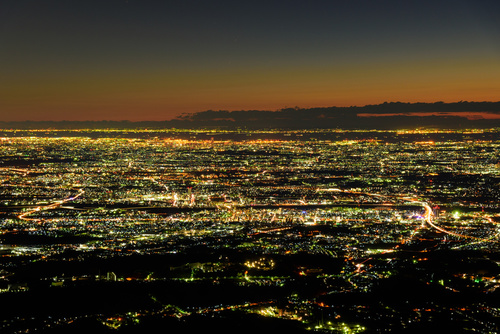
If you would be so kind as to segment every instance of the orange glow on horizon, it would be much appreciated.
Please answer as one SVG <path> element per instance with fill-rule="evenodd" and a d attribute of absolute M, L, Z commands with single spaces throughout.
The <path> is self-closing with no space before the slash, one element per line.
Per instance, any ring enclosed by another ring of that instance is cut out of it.
<path fill-rule="evenodd" d="M 417 102 L 498 101 L 500 88 L 500 65 L 496 60 L 486 61 L 480 63 L 466 62 L 457 65 L 444 62 L 423 62 L 419 64 L 394 64 L 384 63 L 363 65 L 347 64 L 345 68 L 332 66 L 328 68 L 279 68 L 270 70 L 258 69 L 215 70 L 200 72 L 134 73 L 79 73 L 69 78 L 61 74 L 52 74 L 29 80 L 25 78 L 13 78 L 10 84 L 0 92 L 0 107 L 3 112 L 2 121 L 29 120 L 128 120 L 133 121 L 150 120 L 154 121 L 169 120 L 186 113 L 191 113 L 209 110 L 277 110 L 288 107 L 298 106 L 302 108 L 358 106 L 388 102 Z"/>
<path fill-rule="evenodd" d="M 485 119 L 500 119 L 500 114 L 491 112 L 435 112 L 437 113 L 430 112 L 426 112 L 416 113 L 410 112 L 412 113 L 404 113 L 382 114 L 375 114 L 361 113 L 357 115 L 360 117 L 376 117 L 399 116 L 455 116 L 464 117 L 470 120 Z"/>

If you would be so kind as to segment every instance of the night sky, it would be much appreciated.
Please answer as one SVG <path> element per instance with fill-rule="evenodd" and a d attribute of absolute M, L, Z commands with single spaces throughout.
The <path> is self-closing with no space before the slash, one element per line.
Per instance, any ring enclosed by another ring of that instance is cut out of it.
<path fill-rule="evenodd" d="M 406 1 L 362 0 L 192 1 L 102 0 L 98 1 L 2 0 L 0 4 L 0 121 L 45 120 L 167 120 L 182 114 L 206 110 L 277 109 L 288 107 L 358 106 L 393 101 L 411 102 L 500 101 L 500 0 Z"/>

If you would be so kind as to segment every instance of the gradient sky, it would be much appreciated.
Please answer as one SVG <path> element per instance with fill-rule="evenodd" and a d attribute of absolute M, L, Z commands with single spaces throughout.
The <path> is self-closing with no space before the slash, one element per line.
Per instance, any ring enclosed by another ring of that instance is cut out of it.
<path fill-rule="evenodd" d="M 0 5 L 0 121 L 33 120 L 167 120 L 186 112 L 213 110 L 261 109 L 274 110 L 286 107 L 350 106 L 380 103 L 386 101 L 417 102 L 500 101 L 500 0 L 411 1 L 357 0 L 208 1 L 88 0 L 1 0 Z"/>

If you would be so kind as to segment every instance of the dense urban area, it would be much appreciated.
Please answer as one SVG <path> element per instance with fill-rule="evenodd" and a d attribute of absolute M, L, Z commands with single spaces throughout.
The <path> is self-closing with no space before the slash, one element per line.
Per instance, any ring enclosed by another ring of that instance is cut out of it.
<path fill-rule="evenodd" d="M 147 130 L 0 130 L 0 304 L 0 333 L 144 333 L 194 331 L 233 333 L 242 332 L 398 333 L 435 332 L 460 333 L 465 332 L 500 333 L 500 129 L 478 130 L 346 131 L 338 130 L 297 131 Z"/>

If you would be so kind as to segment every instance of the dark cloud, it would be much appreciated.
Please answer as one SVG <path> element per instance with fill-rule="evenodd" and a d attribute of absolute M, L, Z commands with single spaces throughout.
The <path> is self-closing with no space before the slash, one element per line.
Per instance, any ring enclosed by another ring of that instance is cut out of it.
<path fill-rule="evenodd" d="M 55 128 L 59 129 L 70 128 L 175 128 L 208 128 L 206 127 L 259 129 L 268 128 L 297 129 L 327 129 L 331 128 L 350 129 L 396 129 L 425 127 L 448 128 L 487 128 L 500 127 L 500 102 L 472 102 L 462 101 L 454 103 L 410 103 L 392 102 L 375 105 L 343 107 L 307 108 L 285 108 L 277 111 L 263 110 L 237 110 L 233 111 L 221 110 L 216 111 L 210 110 L 194 113 L 186 113 L 173 120 L 158 122 L 153 121 L 133 122 L 126 121 L 52 122 L 0 122 L 0 128 Z"/>

